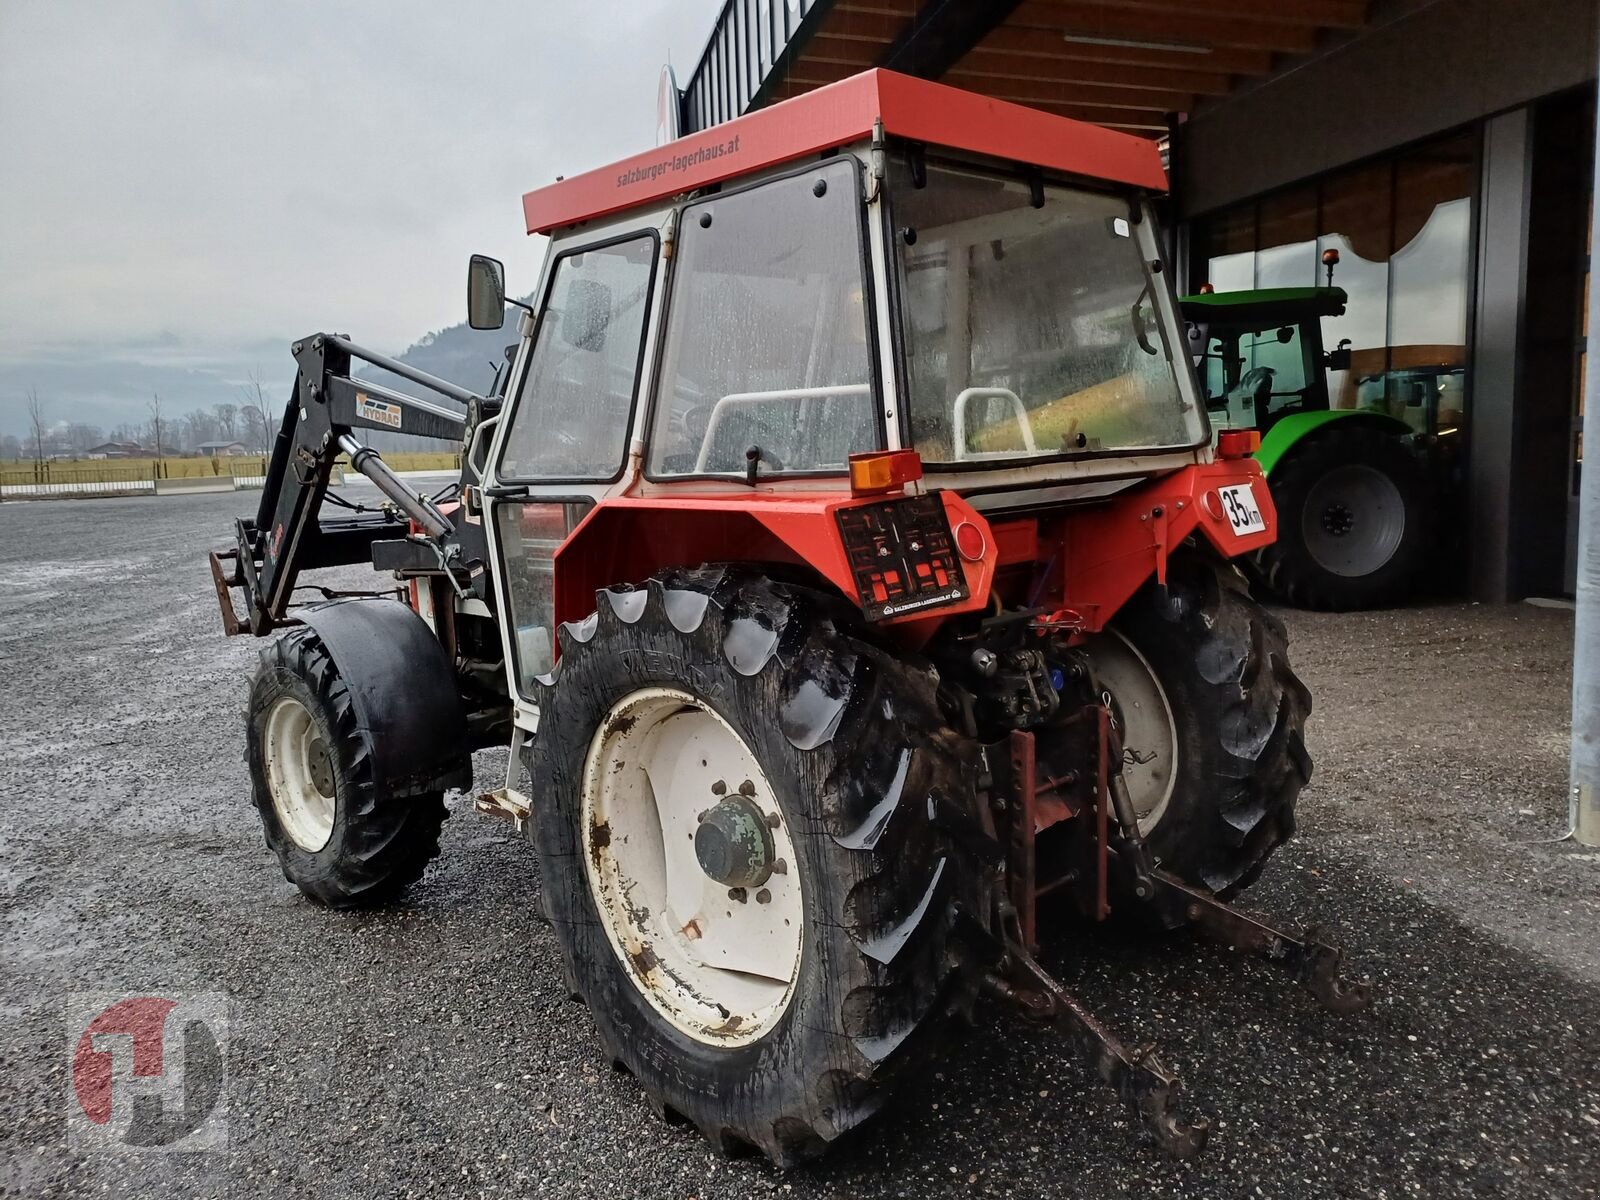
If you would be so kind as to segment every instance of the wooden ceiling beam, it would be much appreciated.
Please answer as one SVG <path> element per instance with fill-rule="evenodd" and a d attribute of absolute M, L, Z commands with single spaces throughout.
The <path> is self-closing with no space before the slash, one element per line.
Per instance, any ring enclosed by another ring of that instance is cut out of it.
<path fill-rule="evenodd" d="M 1225 95 L 1232 90 L 1234 79 L 1228 74 L 1202 70 L 1074 60 L 1055 61 L 1010 54 L 986 53 L 982 55 L 970 54 L 955 66 L 954 72 L 987 77 L 1028 78 L 1046 81 L 1052 80 L 1137 89 L 1155 88 L 1207 96 Z"/>
<path fill-rule="evenodd" d="M 1263 20 L 1196 14 L 1192 9 L 1160 12 L 1113 8 L 1096 0 L 1024 0 L 1006 22 L 1006 27 L 1145 43 L 1161 48 L 1186 48 L 1228 47 L 1297 55 L 1310 52 L 1315 46 L 1316 29 Z"/>
<path fill-rule="evenodd" d="M 1023 79 L 1014 77 L 978 75 L 954 70 L 940 81 L 956 87 L 1024 104 L 1035 104 L 1046 101 L 1065 103 L 1081 103 L 1159 113 L 1186 112 L 1193 107 L 1194 96 L 1169 89 L 1112 87 L 1060 79 Z"/>
<path fill-rule="evenodd" d="M 1203 55 L 1148 47 L 1110 46 L 1069 42 L 1052 33 L 1000 27 L 973 48 L 955 69 L 960 69 L 1010 58 L 1033 60 L 1036 69 L 1058 71 L 1065 77 L 1067 68 L 1040 68 L 1042 63 L 1061 64 L 1082 62 L 1159 68 L 1164 70 L 1193 71 L 1198 69 L 1225 79 L 1232 76 L 1257 76 L 1266 74 L 1272 66 L 1272 55 L 1264 51 L 1217 47 Z"/>
<path fill-rule="evenodd" d="M 1097 7 L 1134 12 L 1171 13 L 1202 15 L 1209 19 L 1241 18 L 1288 25 L 1357 30 L 1367 25 L 1367 0 L 1097 0 Z"/>

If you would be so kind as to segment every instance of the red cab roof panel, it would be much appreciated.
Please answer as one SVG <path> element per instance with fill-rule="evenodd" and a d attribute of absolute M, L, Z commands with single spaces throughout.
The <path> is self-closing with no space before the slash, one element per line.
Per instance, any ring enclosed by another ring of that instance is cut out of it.
<path fill-rule="evenodd" d="M 576 222 L 594 219 L 865 138 L 880 118 L 888 135 L 1159 191 L 1168 186 L 1156 144 L 1150 140 L 890 71 L 870 70 L 607 166 L 529 192 L 522 198 L 528 233 L 546 233 Z"/>

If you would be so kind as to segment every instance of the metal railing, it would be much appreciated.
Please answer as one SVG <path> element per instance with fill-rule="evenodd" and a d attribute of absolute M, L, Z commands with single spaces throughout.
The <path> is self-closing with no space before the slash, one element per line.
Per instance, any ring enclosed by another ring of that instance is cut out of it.
<path fill-rule="evenodd" d="M 778 76 L 774 68 L 781 63 L 798 34 L 832 7 L 832 0 L 727 0 L 701 57 L 682 93 L 683 132 L 698 132 L 736 117 L 747 111 Z"/>

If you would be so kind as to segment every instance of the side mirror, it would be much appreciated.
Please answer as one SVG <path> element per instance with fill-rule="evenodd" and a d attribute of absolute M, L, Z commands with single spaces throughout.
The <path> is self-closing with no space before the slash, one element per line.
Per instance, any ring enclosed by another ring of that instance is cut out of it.
<path fill-rule="evenodd" d="M 1327 352 L 1324 357 L 1325 368 L 1330 371 L 1349 371 L 1351 364 L 1351 339 L 1343 339 L 1334 350 Z"/>
<path fill-rule="evenodd" d="M 503 328 L 505 315 L 504 270 L 501 261 L 482 255 L 473 254 L 469 261 L 468 293 L 467 300 L 469 326 L 476 330 L 493 330 Z"/>
<path fill-rule="evenodd" d="M 561 337 L 570 345 L 589 352 L 597 352 L 604 347 L 611 314 L 611 288 L 594 280 L 573 279 L 561 316 Z"/>

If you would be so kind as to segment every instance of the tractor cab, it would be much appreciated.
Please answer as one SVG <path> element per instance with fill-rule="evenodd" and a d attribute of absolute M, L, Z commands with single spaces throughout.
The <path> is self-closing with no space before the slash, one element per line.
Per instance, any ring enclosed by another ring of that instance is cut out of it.
<path fill-rule="evenodd" d="M 1210 433 L 1150 202 L 1166 185 L 1156 146 L 1145 140 L 878 70 L 524 196 L 527 229 L 552 239 L 480 490 L 514 622 L 515 687 L 525 698 L 556 658 L 555 626 L 581 615 L 597 582 L 660 566 L 668 557 L 731 553 L 730 539 L 771 561 L 832 566 L 832 579 L 878 621 L 981 611 L 994 591 L 997 543 L 1028 544 L 1040 530 L 1037 516 L 1012 526 L 1009 515 L 1097 502 L 1158 477 L 1211 462 Z M 837 508 L 860 504 L 877 476 L 895 481 L 881 490 L 934 498 L 912 541 L 949 550 L 885 573 L 867 571 L 837 539 Z M 1266 540 L 1269 518 L 1242 493 L 1238 516 L 1218 537 Z M 482 322 L 498 323 L 503 308 L 497 266 L 483 263 Z M 632 530 L 647 506 L 670 514 L 649 537 L 634 543 Z M 800 504 L 811 504 L 825 520 L 803 534 Z M 1092 598 L 1104 617 L 1125 597 Z M 964 527 L 972 555 L 963 558 L 952 539 Z M 596 505 L 604 508 L 576 539 L 577 523 Z"/>
<path fill-rule="evenodd" d="M 1265 434 L 1283 417 L 1299 413 L 1329 410 L 1328 372 L 1349 370 L 1351 354 L 1346 344 L 1325 352 L 1321 320 L 1344 315 L 1347 297 L 1342 289 L 1330 286 L 1260 289 L 1232 292 L 1208 291 L 1182 298 L 1189 345 L 1214 429 L 1255 428 Z"/>

